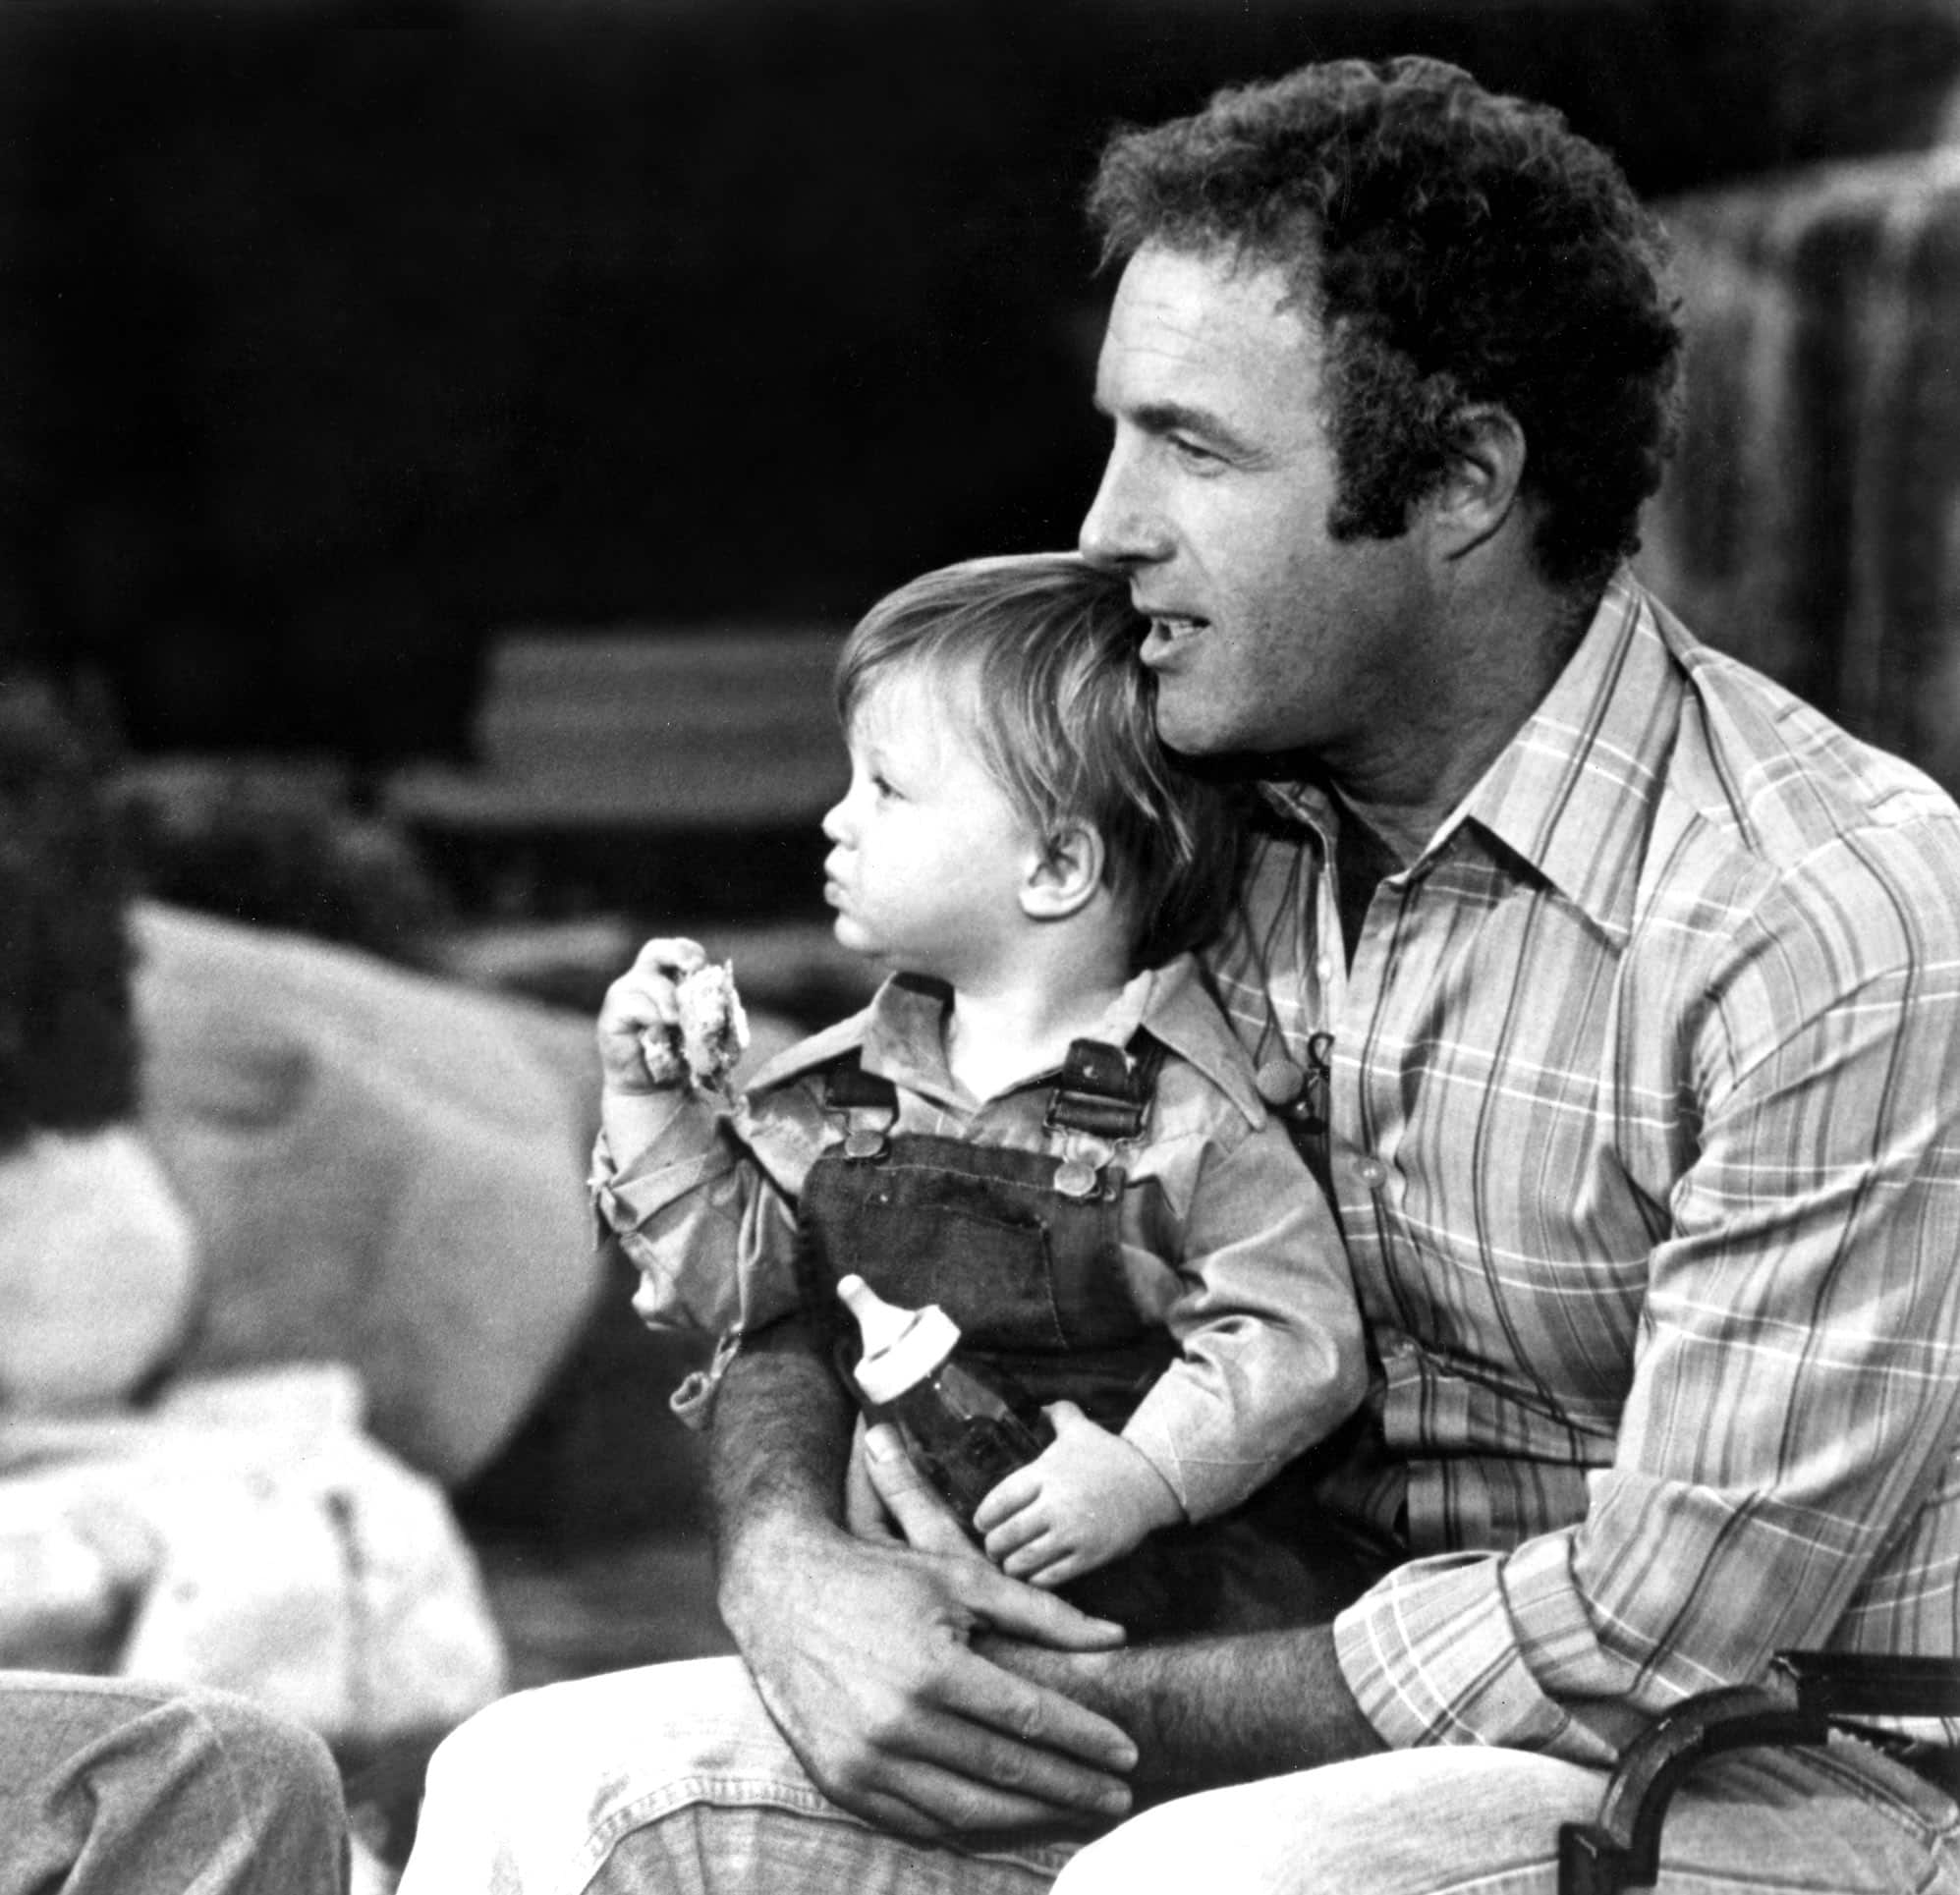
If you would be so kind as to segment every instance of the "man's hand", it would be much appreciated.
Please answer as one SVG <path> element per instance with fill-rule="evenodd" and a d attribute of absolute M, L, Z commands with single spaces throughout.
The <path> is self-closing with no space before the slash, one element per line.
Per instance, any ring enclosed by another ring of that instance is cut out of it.
<path fill-rule="evenodd" d="M 1180 1500 L 1150 1461 L 1132 1444 L 1088 1419 L 1075 1404 L 1063 1401 L 1047 1408 L 1057 1435 L 1037 1460 L 1003 1479 L 987 1494 L 974 1516 L 987 1554 L 1007 1574 L 1040 1588 L 1056 1588 L 1098 1568 L 1132 1549 L 1151 1532 L 1184 1519 Z"/>
<path fill-rule="evenodd" d="M 1036 1647 L 1095 1651 L 1121 1644 L 1122 1631 L 997 1574 L 944 1514 L 958 1549 L 934 1552 L 859 1539 L 817 1509 L 786 1495 L 778 1456 L 775 1475 L 756 1474 L 752 1510 L 724 1508 L 723 1613 L 772 1716 L 818 1787 L 841 1807 L 888 1830 L 921 1840 L 976 1843 L 989 1837 L 1081 1833 L 1126 1814 L 1136 1749 L 1122 1729 L 1050 1687 L 1013 1675 L 974 1652 L 973 1639 L 991 1631 Z M 744 1354 L 717 1397 L 716 1455 L 733 1458 L 729 1430 L 791 1445 L 825 1427 L 812 1375 L 828 1373 L 812 1361 Z M 930 1500 L 890 1431 L 873 1430 L 868 1465 L 885 1509 L 928 1543 L 951 1546 L 924 1509 Z"/>
<path fill-rule="evenodd" d="M 1174 1796 L 1378 1751 L 1381 1743 L 1355 1704 L 1341 1677 L 1328 1626 L 1304 1626 L 1289 1632 L 1179 1641 L 1134 1648 L 1065 1648 L 1052 1642 L 1029 1642 L 1001 1625 L 975 1632 L 973 1643 L 979 1656 L 1120 1723 L 1135 1741 L 1140 1760 L 1125 1770 L 1134 1809 Z M 913 1544 L 953 1544 L 970 1563 L 979 1556 L 948 1507 L 916 1472 L 890 1429 L 872 1429 L 866 1438 L 864 1492 Z"/>
<path fill-rule="evenodd" d="M 912 1463 L 895 1428 L 886 1423 L 869 1430 L 862 1415 L 858 1418 L 846 1478 L 844 1524 L 855 1536 L 880 1543 L 971 1560 L 978 1557 L 975 1543 L 951 1509 Z"/>

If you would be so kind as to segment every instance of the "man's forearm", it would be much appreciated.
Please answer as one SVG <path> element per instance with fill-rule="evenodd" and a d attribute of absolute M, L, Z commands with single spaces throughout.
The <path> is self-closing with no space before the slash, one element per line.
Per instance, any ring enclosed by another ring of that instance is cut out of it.
<path fill-rule="evenodd" d="M 1140 1804 L 1381 1752 L 1385 1747 L 1354 1700 L 1338 1665 L 1330 1627 L 1315 1626 L 1276 1632 L 1195 1639 L 1102 1653 L 1064 1653 L 989 1639 L 982 1647 L 996 1662 L 1065 1693 L 1122 1727 L 1138 1745 L 1141 1759 L 1132 1779 Z"/>
<path fill-rule="evenodd" d="M 1046 1834 L 1125 1814 L 1132 1801 L 1123 1779 L 1136 1751 L 1116 1726 L 974 1655 L 971 1640 L 987 1625 L 1059 1647 L 1095 1648 L 1116 1633 L 1041 1592 L 1001 1577 L 963 1539 L 957 1556 L 858 1539 L 842 1524 L 854 1411 L 822 1353 L 784 1324 L 736 1357 L 717 1393 L 709 1461 L 720 1565 L 718 1604 L 767 1710 L 817 1787 L 847 1811 L 895 1833 L 936 1842 L 971 1834 Z"/>
<path fill-rule="evenodd" d="M 720 1575 L 722 1609 L 739 1641 L 746 1548 L 754 1548 L 775 1524 L 840 1520 L 853 1412 L 827 1361 L 797 1322 L 780 1324 L 744 1348 L 730 1365 L 716 1393 L 708 1455 L 710 1508 Z"/>

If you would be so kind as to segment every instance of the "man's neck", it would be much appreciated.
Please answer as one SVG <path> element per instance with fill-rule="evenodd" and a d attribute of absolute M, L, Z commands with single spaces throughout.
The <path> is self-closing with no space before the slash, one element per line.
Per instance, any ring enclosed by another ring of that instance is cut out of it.
<path fill-rule="evenodd" d="M 1356 754 L 1321 758 L 1322 772 L 1344 806 L 1369 831 L 1377 853 L 1386 851 L 1385 872 L 1414 862 L 1543 700 L 1562 672 L 1595 610 L 1594 603 L 1576 604 L 1534 584 L 1468 603 L 1457 621 L 1458 662 L 1413 697 L 1402 719 Z"/>

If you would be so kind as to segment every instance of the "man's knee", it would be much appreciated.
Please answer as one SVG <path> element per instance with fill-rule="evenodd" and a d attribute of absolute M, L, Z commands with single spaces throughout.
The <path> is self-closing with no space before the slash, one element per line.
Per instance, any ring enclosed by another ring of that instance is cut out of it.
<path fill-rule="evenodd" d="M 473 1822 L 573 1828 L 599 1821 L 619 1806 L 704 1773 L 719 1774 L 753 1761 L 755 1742 L 787 1755 L 737 1659 L 713 1659 L 667 1664 L 542 1687 L 501 1698 L 467 1720 L 435 1750 L 427 1774 L 424 1816 L 440 1822 L 467 1810 Z"/>
<path fill-rule="evenodd" d="M 551 1769 L 561 1755 L 551 1744 L 549 1706 L 551 1687 L 507 1696 L 476 1711 L 442 1740 L 431 1756 L 427 1771 L 428 1798 L 468 1791 L 473 1800 L 497 1798 L 513 1781 L 526 1758 L 533 1775 Z"/>
<path fill-rule="evenodd" d="M 1240 1838 L 1209 1811 L 1210 1796 L 1198 1796 L 1166 1804 L 1132 1818 L 1080 1850 L 1062 1869 L 1052 1895 L 1116 1895 L 1152 1887 L 1203 1887 L 1216 1877 L 1226 1836 L 1230 1836 L 1235 1890 L 1251 1886 L 1240 1879 L 1248 1867 L 1239 1850 Z"/>
<path fill-rule="evenodd" d="M 813 1792 L 763 1709 L 739 1659 L 716 1658 L 612 1673 L 510 1696 L 477 1712 L 438 1747 L 429 1767 L 416 1846 L 404 1883 L 405 1895 L 443 1895 L 457 1887 L 585 1885 L 617 1843 L 632 1835 L 634 1850 L 657 1855 L 655 1846 L 637 1832 L 730 1795 L 761 1804 L 815 1799 Z M 644 1885 L 663 1885 L 649 1868 Z"/>
<path fill-rule="evenodd" d="M 1221 1848 L 1229 1845 L 1234 1895 L 1427 1895 L 1480 1884 L 1549 1888 L 1558 1822 L 1596 1809 L 1601 1781 L 1594 1773 L 1544 1757 L 1474 1746 L 1380 1755 L 1181 1799 L 1136 1816 L 1076 1856 L 1057 1884 L 1057 1895 L 1109 1895 L 1142 1887 L 1215 1880 Z"/>

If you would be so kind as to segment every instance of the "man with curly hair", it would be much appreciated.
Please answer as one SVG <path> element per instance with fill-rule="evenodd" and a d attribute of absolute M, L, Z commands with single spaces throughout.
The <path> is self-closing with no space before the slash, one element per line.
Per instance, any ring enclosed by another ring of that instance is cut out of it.
<path fill-rule="evenodd" d="M 790 1326 L 750 1338 L 723 1381 L 714 1432 L 723 1611 L 745 1659 L 618 1675 L 493 1706 L 438 1756 L 410 1889 L 783 1887 L 1102 1890 L 1549 1891 L 1560 1821 L 1592 1816 L 1615 1754 L 1652 1716 L 1794 1645 L 1951 1655 L 1960 1644 L 1960 812 L 1934 786 L 1692 638 L 1625 568 L 1667 447 L 1679 344 L 1656 231 L 1609 160 L 1544 111 L 1419 60 L 1315 66 L 1107 148 L 1092 204 L 1121 273 L 1096 377 L 1114 440 L 1082 549 L 1129 579 L 1163 736 L 1180 751 L 1242 762 L 1263 791 L 1240 922 L 1207 954 L 1213 980 L 1338 1210 L 1370 1332 L 1372 1383 L 1360 1424 L 1300 1477 L 1377 1574 L 1330 1623 L 1133 1648 L 994 1572 L 947 1533 L 875 1430 L 859 1464 L 829 1376 Z M 1943 1756 L 1846 1744 L 1719 1757 L 1678 1797 L 1664 1836 L 1663 1888 L 1960 1889 L 1960 1810 L 1938 1780 Z M 861 1470 L 912 1545 L 862 1527 Z"/>

